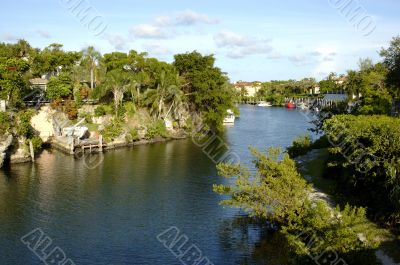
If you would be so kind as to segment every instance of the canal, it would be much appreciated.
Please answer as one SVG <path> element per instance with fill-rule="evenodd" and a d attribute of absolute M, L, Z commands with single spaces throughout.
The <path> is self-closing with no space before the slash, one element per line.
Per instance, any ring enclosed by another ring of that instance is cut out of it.
<path fill-rule="evenodd" d="M 76 264 L 102 264 L 106 265 L 139 264 L 182 264 L 176 256 L 160 242 L 157 236 L 172 227 L 188 240 L 186 246 L 197 246 L 203 257 L 215 264 L 285 264 L 286 253 L 278 236 L 272 234 L 270 239 L 263 241 L 265 251 L 260 257 L 255 246 L 260 245 L 260 232 L 257 227 L 244 228 L 240 225 L 242 212 L 218 205 L 222 197 L 212 191 L 213 184 L 226 183 L 224 179 L 217 176 L 214 162 L 207 153 L 190 139 L 123 149 L 105 153 L 98 167 L 94 161 L 89 168 L 86 161 L 79 160 L 56 151 L 44 151 L 34 164 L 15 165 L 0 172 L 0 264 L 44 264 L 40 256 L 33 252 L 21 241 L 21 237 L 36 229 L 51 239 L 51 244 L 46 248 L 42 246 L 42 251 L 47 254 L 58 247 L 64 252 L 65 256 Z M 228 127 L 222 138 L 231 152 L 235 153 L 242 163 L 250 165 L 251 158 L 248 147 L 252 146 L 262 150 L 270 146 L 285 148 L 299 135 L 306 134 L 310 125 L 308 119 L 299 111 L 280 108 L 265 108 L 243 105 L 241 109 L 241 116 L 232 127 Z"/>

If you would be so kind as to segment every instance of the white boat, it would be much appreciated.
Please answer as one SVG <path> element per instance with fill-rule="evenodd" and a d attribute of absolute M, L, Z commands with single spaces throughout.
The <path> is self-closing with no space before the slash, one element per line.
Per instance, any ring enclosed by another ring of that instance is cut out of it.
<path fill-rule="evenodd" d="M 262 107 L 272 107 L 272 104 L 270 102 L 260 101 L 257 105 L 257 106 Z"/>
<path fill-rule="evenodd" d="M 228 113 L 223 122 L 225 124 L 234 124 L 235 120 L 235 116 L 232 110 L 228 109 L 227 112 Z"/>
<path fill-rule="evenodd" d="M 301 104 L 297 104 L 297 108 L 303 110 L 307 110 L 310 108 L 304 103 L 299 103 Z"/>

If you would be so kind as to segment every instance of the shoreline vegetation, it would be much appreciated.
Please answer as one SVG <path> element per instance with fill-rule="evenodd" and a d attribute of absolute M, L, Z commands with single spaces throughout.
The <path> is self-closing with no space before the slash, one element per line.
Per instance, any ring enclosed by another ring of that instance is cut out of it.
<path fill-rule="evenodd" d="M 196 52 L 175 55 L 173 64 L 148 57 L 147 53 L 142 53 L 132 50 L 127 53 L 115 52 L 102 55 L 91 46 L 81 51 L 64 51 L 62 44 L 54 43 L 43 49 L 32 48 L 26 40 L 20 40 L 15 44 L 0 43 L 0 102 L 3 109 L 0 113 L 0 136 L 5 137 L 12 136 L 12 142 L 0 147 L 2 162 L 23 162 L 32 159 L 46 145 L 53 144 L 70 154 L 74 154 L 76 149 L 90 149 L 98 147 L 99 151 L 117 146 L 128 145 L 186 137 L 201 127 L 217 133 L 223 130 L 222 123 L 229 109 L 239 113 L 234 104 L 234 91 L 225 73 L 215 66 L 215 59 L 213 55 L 203 55 Z"/>

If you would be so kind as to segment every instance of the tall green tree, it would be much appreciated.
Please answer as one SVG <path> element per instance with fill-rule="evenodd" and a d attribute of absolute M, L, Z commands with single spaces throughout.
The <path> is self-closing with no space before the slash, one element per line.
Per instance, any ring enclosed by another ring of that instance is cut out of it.
<path fill-rule="evenodd" d="M 381 48 L 380 54 L 384 60 L 384 65 L 388 68 L 387 82 L 391 89 L 391 93 L 396 97 L 400 97 L 400 35 L 392 39 L 390 45 L 387 49 Z"/>
<path fill-rule="evenodd" d="M 94 88 L 95 76 L 95 72 L 100 59 L 101 59 L 101 55 L 100 52 L 96 51 L 94 47 L 93 46 L 89 46 L 82 51 L 82 55 L 83 59 L 87 65 L 89 69 L 90 77 L 90 87 L 92 91 Z"/>
<path fill-rule="evenodd" d="M 222 130 L 222 123 L 228 109 L 234 108 L 234 92 L 232 88 L 229 84 L 229 80 L 223 72 L 215 66 L 215 59 L 213 55 L 208 55 L 204 56 L 195 51 L 190 53 L 175 55 L 175 60 L 173 64 L 185 81 L 182 87 L 184 91 L 188 96 L 190 106 L 201 113 L 206 123 L 214 130 Z"/>

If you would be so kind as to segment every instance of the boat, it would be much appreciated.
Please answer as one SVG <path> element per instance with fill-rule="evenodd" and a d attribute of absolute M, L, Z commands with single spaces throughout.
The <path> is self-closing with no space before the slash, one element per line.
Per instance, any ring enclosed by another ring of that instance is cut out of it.
<path fill-rule="evenodd" d="M 262 107 L 272 107 L 272 104 L 270 102 L 260 101 L 257 105 L 257 106 Z"/>
<path fill-rule="evenodd" d="M 294 101 L 288 101 L 290 102 L 286 102 L 285 107 L 289 109 L 295 109 L 296 107 L 296 105 L 292 102 Z"/>
<path fill-rule="evenodd" d="M 302 110 L 307 110 L 310 108 L 303 102 L 298 104 L 297 103 L 296 107 Z"/>
<path fill-rule="evenodd" d="M 235 120 L 235 116 L 232 110 L 230 109 L 227 110 L 227 115 L 224 120 L 223 123 L 226 124 L 234 124 Z"/>

